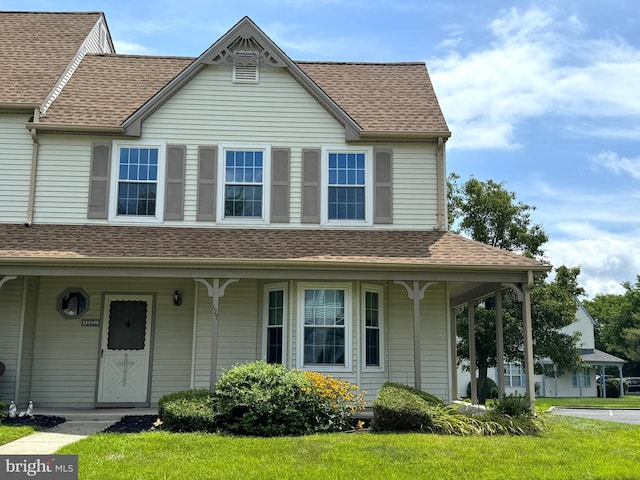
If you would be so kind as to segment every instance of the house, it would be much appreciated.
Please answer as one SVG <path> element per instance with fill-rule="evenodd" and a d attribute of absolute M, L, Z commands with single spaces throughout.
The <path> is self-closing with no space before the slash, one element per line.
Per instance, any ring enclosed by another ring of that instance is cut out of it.
<path fill-rule="evenodd" d="M 222 372 L 235 364 L 259 359 L 327 373 L 360 385 L 371 399 L 386 380 L 414 385 L 447 400 L 456 398 L 455 322 L 451 313 L 456 307 L 510 287 L 519 292 L 526 312 L 534 275 L 549 268 L 533 260 L 481 244 L 447 231 L 445 144 L 450 135 L 424 63 L 293 62 L 251 19 L 245 17 L 196 58 L 117 55 L 103 13 L 1 12 L 0 17 L 0 317 L 0 359 L 7 367 L 0 381 L 0 399 L 51 407 L 148 406 L 167 393 L 190 388 L 212 388 Z M 530 312 L 526 317 L 525 341 L 531 346 Z"/>
<path fill-rule="evenodd" d="M 576 346 L 581 350 L 581 358 L 585 366 L 577 371 L 569 372 L 556 376 L 552 374 L 534 375 L 534 386 L 537 397 L 598 397 L 598 379 L 604 380 L 605 376 L 604 371 L 605 367 L 617 367 L 620 381 L 622 382 L 622 367 L 625 361 L 619 358 L 601 351 L 595 348 L 595 335 L 594 331 L 596 323 L 581 301 L 576 298 L 577 307 L 575 322 L 560 331 L 569 334 L 579 333 L 580 337 Z M 522 365 L 518 363 L 504 363 L 504 382 L 503 393 L 510 394 L 524 394 L 526 390 L 526 376 Z M 462 395 L 466 394 L 470 380 L 470 372 L 459 367 L 458 376 L 458 390 Z M 490 368 L 487 376 L 499 384 L 498 368 Z M 554 371 L 553 362 L 547 358 L 541 362 L 549 369 L 549 373 Z M 623 391 L 620 396 L 625 396 Z"/>

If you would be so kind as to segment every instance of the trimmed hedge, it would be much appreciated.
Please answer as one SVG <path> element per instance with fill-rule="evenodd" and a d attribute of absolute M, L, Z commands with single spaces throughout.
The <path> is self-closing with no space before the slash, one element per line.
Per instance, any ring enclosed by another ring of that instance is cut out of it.
<path fill-rule="evenodd" d="M 189 390 L 172 393 L 164 396 L 158 401 L 158 408 L 159 416 L 165 429 L 176 432 L 212 432 L 217 430 L 217 422 L 215 412 L 213 395 L 207 390 Z"/>
<path fill-rule="evenodd" d="M 375 431 L 418 431 L 442 434 L 483 436 L 488 435 L 536 435 L 544 428 L 542 422 L 532 416 L 522 415 L 511 417 L 492 411 L 479 415 L 465 412 L 460 405 L 443 405 L 442 402 L 429 403 L 419 391 L 401 385 L 387 383 L 381 389 L 373 405 L 374 417 L 371 428 Z M 507 401 L 515 413 L 521 403 L 519 399 Z"/>
<path fill-rule="evenodd" d="M 398 384 L 386 383 L 380 390 L 373 404 L 374 416 L 371 427 L 373 431 L 420 431 L 429 430 L 433 423 L 430 403 L 410 389 Z"/>
<path fill-rule="evenodd" d="M 316 431 L 317 416 L 321 403 L 320 395 L 313 389 L 309 380 L 301 370 L 288 370 L 285 366 L 259 361 L 236 366 L 225 372 L 217 382 L 215 396 L 219 424 L 224 431 L 236 434 L 262 436 L 301 435 Z"/>

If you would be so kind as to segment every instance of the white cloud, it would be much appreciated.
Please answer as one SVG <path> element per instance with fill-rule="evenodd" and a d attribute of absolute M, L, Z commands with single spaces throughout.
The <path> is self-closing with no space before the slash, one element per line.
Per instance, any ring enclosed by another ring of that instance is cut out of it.
<path fill-rule="evenodd" d="M 146 47 L 137 43 L 117 40 L 114 40 L 114 45 L 115 49 L 118 54 L 144 55 L 148 55 L 152 54 L 152 51 Z"/>
<path fill-rule="evenodd" d="M 587 28 L 575 14 L 564 19 L 553 11 L 545 11 L 535 8 L 523 11 L 513 8 L 491 22 L 488 27 L 493 36 L 493 43 L 465 54 L 451 50 L 446 56 L 433 58 L 429 62 L 433 82 L 453 133 L 450 148 L 512 148 L 518 145 L 518 125 L 526 120 L 552 114 L 565 121 L 568 128 L 585 135 L 591 134 L 620 136 L 620 130 L 606 127 L 608 122 L 614 122 L 634 125 L 640 123 L 640 98 L 637 94 L 637 80 L 640 76 L 640 51 L 630 46 L 620 38 L 583 38 Z M 576 122 L 575 116 L 598 120 L 598 129 L 591 126 L 594 122 Z M 494 131 L 490 137 L 485 136 L 488 131 Z M 633 127 L 626 135 L 638 130 Z"/>
<path fill-rule="evenodd" d="M 571 267 L 580 266 L 582 272 L 578 278 L 580 284 L 586 291 L 590 299 L 597 294 L 615 293 L 620 295 L 624 290 L 620 283 L 627 281 L 635 281 L 636 276 L 640 271 L 640 239 L 636 236 L 614 236 L 588 226 L 579 230 L 580 239 L 565 239 L 558 241 L 550 241 L 545 246 L 546 257 L 554 267 L 565 265 Z M 590 236 L 584 235 L 590 231 Z"/>
<path fill-rule="evenodd" d="M 597 165 L 603 166 L 618 175 L 624 174 L 628 174 L 637 179 L 640 179 L 640 158 L 632 159 L 621 157 L 616 153 L 608 151 L 604 151 L 593 157 L 593 162 Z"/>

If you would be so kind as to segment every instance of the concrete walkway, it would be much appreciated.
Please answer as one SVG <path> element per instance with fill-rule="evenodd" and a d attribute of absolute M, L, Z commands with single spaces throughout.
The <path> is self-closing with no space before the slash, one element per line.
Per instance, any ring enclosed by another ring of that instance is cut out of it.
<path fill-rule="evenodd" d="M 157 414 L 157 409 L 145 408 L 130 409 L 83 409 L 51 410 L 37 410 L 37 415 L 50 415 L 64 417 L 67 421 L 45 431 L 35 433 L 6 444 L 0 446 L 0 454 L 4 455 L 11 454 L 52 454 L 62 447 L 102 431 L 126 415 L 148 415 Z"/>

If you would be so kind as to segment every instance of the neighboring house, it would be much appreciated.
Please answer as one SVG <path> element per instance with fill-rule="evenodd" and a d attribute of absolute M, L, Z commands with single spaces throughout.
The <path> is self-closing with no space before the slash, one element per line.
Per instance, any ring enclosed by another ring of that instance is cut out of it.
<path fill-rule="evenodd" d="M 622 382 L 622 368 L 624 360 L 596 349 L 594 329 L 596 325 L 595 321 L 588 312 L 581 301 L 576 299 L 577 305 L 576 318 L 575 322 L 560 331 L 569 334 L 580 333 L 580 338 L 577 345 L 581 352 L 581 359 L 588 366 L 577 371 L 565 373 L 559 376 L 534 375 L 536 395 L 543 397 L 594 397 L 598 396 L 597 378 L 604 378 L 604 368 L 610 366 L 618 367 L 619 377 Z M 517 363 L 505 363 L 505 379 L 504 394 L 525 394 L 526 376 L 522 365 Z M 458 391 L 465 396 L 470 380 L 470 372 L 460 369 L 458 375 Z M 498 383 L 498 373 L 496 368 L 490 368 L 488 376 Z M 553 362 L 548 360 L 541 362 L 553 370 Z"/>
<path fill-rule="evenodd" d="M 49 406 L 140 406 L 154 404 L 166 393 L 189 388 L 212 388 L 222 372 L 235 364 L 260 359 L 339 376 L 366 389 L 370 400 L 385 381 L 411 383 L 448 401 L 456 398 L 455 323 L 450 312 L 458 306 L 509 287 L 519 291 L 526 307 L 534 274 L 549 269 L 536 261 L 466 239 L 447 230 L 445 144 L 450 134 L 423 63 L 362 63 L 294 62 L 246 16 L 197 58 L 116 55 L 102 13 L 0 13 L 0 263 L 0 359 L 7 367 L 0 381 L 1 400 Z M 531 328 L 526 328 L 526 342 L 531 343 Z"/>

